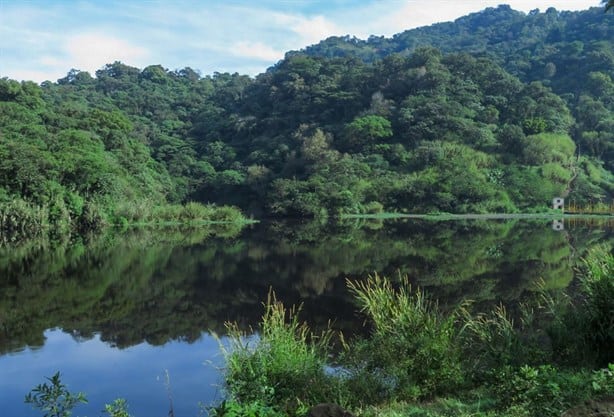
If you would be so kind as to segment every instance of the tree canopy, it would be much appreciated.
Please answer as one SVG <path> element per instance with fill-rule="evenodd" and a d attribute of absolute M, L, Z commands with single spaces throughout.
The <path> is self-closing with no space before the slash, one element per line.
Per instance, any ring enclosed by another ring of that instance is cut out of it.
<path fill-rule="evenodd" d="M 0 78 L 0 204 L 19 201 L 48 211 L 48 216 L 94 222 L 98 216 L 127 216 L 127 211 L 139 211 L 170 203 L 199 202 L 236 205 L 256 216 L 319 216 L 387 210 L 409 212 L 508 212 L 544 206 L 555 196 L 567 196 L 579 202 L 609 200 L 614 193 L 614 27 L 612 14 L 596 8 L 581 12 L 534 11 L 526 15 L 502 5 L 446 23 L 404 32 L 390 38 L 372 37 L 365 41 L 349 37 L 331 38 L 301 51 L 289 52 L 283 60 L 255 78 L 239 74 L 219 73 L 203 77 L 193 69 L 169 70 L 155 64 L 140 70 L 115 61 L 94 74 L 73 70 L 56 82 L 37 84 Z"/>

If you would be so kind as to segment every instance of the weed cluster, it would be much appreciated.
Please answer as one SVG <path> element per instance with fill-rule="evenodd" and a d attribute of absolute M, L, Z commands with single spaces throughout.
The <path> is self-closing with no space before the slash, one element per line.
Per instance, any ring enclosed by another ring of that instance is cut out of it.
<path fill-rule="evenodd" d="M 119 203 L 115 208 L 109 208 L 95 201 L 67 200 L 67 202 L 58 197 L 49 204 L 41 206 L 21 199 L 14 199 L 7 201 L 0 201 L 0 238 L 9 241 L 21 240 L 43 236 L 49 233 L 56 235 L 66 235 L 74 231 L 86 232 L 97 231 L 111 224 L 122 226 L 138 223 L 147 224 L 173 224 L 190 225 L 206 223 L 245 223 L 246 219 L 238 208 L 230 206 L 217 206 L 210 204 L 205 205 L 197 202 L 189 202 L 185 204 L 155 204 L 149 200 Z"/>
<path fill-rule="evenodd" d="M 373 321 L 374 329 L 371 337 L 350 347 L 346 353 L 346 367 L 350 372 L 353 398 L 370 398 L 376 401 L 392 399 L 420 399 L 433 396 L 456 389 L 462 381 L 460 362 L 460 351 L 456 342 L 456 314 L 443 314 L 436 303 L 419 289 L 413 290 L 407 279 L 402 278 L 398 289 L 394 289 L 390 281 L 375 274 L 364 282 L 356 282 L 348 281 L 348 286 L 363 311 Z M 361 381 L 369 381 L 366 386 Z"/>
<path fill-rule="evenodd" d="M 212 204 L 203 204 L 196 202 L 189 202 L 183 205 L 179 204 L 154 204 L 149 201 L 145 200 L 137 204 L 121 204 L 115 208 L 113 214 L 114 222 L 118 225 L 140 223 L 170 223 L 191 224 L 207 222 L 241 222 L 245 220 L 240 210 L 234 207 L 228 206 L 216 206 Z"/>
<path fill-rule="evenodd" d="M 311 333 L 305 323 L 301 323 L 298 319 L 299 308 L 288 310 L 270 293 L 265 306 L 265 310 L 257 338 L 246 336 L 235 324 L 227 323 L 229 346 L 221 346 L 226 359 L 226 385 L 231 399 L 243 404 L 255 403 L 260 404 L 263 408 L 276 406 L 279 411 L 300 410 L 302 405 L 316 403 L 324 400 L 333 394 L 332 377 L 326 371 L 327 359 L 332 331 L 326 331 L 317 336 Z M 224 410 L 229 410 L 231 402 L 224 406 Z"/>
<path fill-rule="evenodd" d="M 60 373 L 56 372 L 53 376 L 46 378 L 48 382 L 38 385 L 29 392 L 25 398 L 25 402 L 29 404 L 43 412 L 43 417 L 68 417 L 72 416 L 73 409 L 79 404 L 88 402 L 84 393 L 74 393 L 70 392 L 65 384 L 61 380 Z M 128 405 L 125 399 L 115 399 L 111 404 L 105 404 L 104 412 L 110 417 L 131 417 L 128 411 Z"/>

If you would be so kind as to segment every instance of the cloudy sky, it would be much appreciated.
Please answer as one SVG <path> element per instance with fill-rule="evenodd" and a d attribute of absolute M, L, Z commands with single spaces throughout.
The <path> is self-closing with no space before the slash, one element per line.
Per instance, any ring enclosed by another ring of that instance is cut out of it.
<path fill-rule="evenodd" d="M 265 0 L 24 0 L 0 0 L 0 77 L 41 82 L 61 78 L 72 68 L 94 72 L 105 64 L 118 60 L 140 68 L 153 64 L 160 64 L 169 69 L 191 67 L 204 75 L 216 72 L 236 72 L 253 75 L 261 72 L 281 59 L 286 51 L 302 48 L 332 35 L 353 35 L 363 39 L 373 34 L 389 36 L 407 29 L 455 19 L 466 14 L 504 3 L 525 12 L 538 8 L 543 11 L 550 7 L 560 10 L 578 10 L 600 5 L 600 0 Z"/>

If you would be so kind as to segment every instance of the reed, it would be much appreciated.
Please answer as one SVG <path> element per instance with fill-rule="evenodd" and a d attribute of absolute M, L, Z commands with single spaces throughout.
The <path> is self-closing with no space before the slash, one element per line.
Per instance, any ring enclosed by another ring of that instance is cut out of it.
<path fill-rule="evenodd" d="M 371 387 L 365 386 L 366 391 L 358 395 L 382 401 L 387 399 L 410 400 L 429 398 L 445 392 L 453 392 L 458 388 L 462 380 L 461 364 L 461 351 L 457 342 L 457 321 L 459 317 L 456 312 L 446 314 L 440 310 L 439 305 L 419 288 L 412 288 L 407 277 L 401 277 L 399 284 L 395 287 L 389 279 L 374 274 L 365 281 L 348 281 L 347 285 L 362 310 L 372 323 L 374 330 L 370 338 L 359 343 L 350 354 L 354 356 L 350 369 L 354 372 L 355 379 L 369 378 Z M 378 395 L 370 395 L 375 391 L 379 391 Z"/>
<path fill-rule="evenodd" d="M 565 208 L 565 213 L 576 214 L 600 214 L 604 215 L 608 214 L 613 215 L 614 213 L 614 201 L 609 203 L 605 202 L 597 202 L 585 204 L 579 204 L 572 200 Z"/>
<path fill-rule="evenodd" d="M 225 385 L 229 400 L 245 404 L 256 402 L 264 407 L 274 406 L 277 410 L 296 415 L 302 404 L 313 404 L 331 400 L 335 384 L 331 382 L 333 377 L 327 374 L 325 370 L 331 338 L 334 332 L 325 329 L 319 336 L 312 333 L 307 325 L 298 319 L 300 307 L 287 308 L 275 298 L 275 294 L 271 291 L 264 306 L 265 311 L 259 328 L 258 337 L 248 336 L 240 330 L 236 323 L 227 323 L 228 344 L 220 343 L 222 352 L 226 360 L 225 375 Z"/>

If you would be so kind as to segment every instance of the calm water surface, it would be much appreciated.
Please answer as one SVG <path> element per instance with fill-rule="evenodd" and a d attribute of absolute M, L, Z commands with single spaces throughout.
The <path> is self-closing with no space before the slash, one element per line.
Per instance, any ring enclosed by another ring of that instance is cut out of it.
<path fill-rule="evenodd" d="M 444 307 L 467 298 L 474 300 L 478 309 L 501 301 L 511 306 L 532 292 L 539 279 L 550 289 L 573 288 L 574 269 L 588 248 L 602 242 L 614 243 L 614 234 L 608 224 L 567 223 L 564 231 L 554 231 L 550 221 L 378 222 L 354 222 L 338 225 L 310 223 L 263 223 L 242 231 L 224 230 L 215 234 L 202 230 L 143 230 L 77 239 L 67 242 L 33 242 L 0 249 L 0 414 L 4 417 L 26 417 L 39 415 L 22 401 L 28 391 L 58 370 L 71 391 L 85 391 L 90 403 L 76 407 L 74 416 L 99 416 L 104 405 L 119 397 L 127 398 L 134 417 L 167 417 L 171 400 L 176 417 L 196 417 L 201 411 L 199 403 L 207 405 L 222 399 L 219 346 L 211 331 L 223 336 L 225 320 L 237 321 L 246 329 L 257 324 L 269 287 L 287 304 L 304 303 L 303 318 L 316 328 L 330 321 L 347 335 L 364 333 L 363 322 L 345 288 L 345 278 L 362 279 L 375 271 L 394 277 L 405 275 L 440 300 Z"/>

